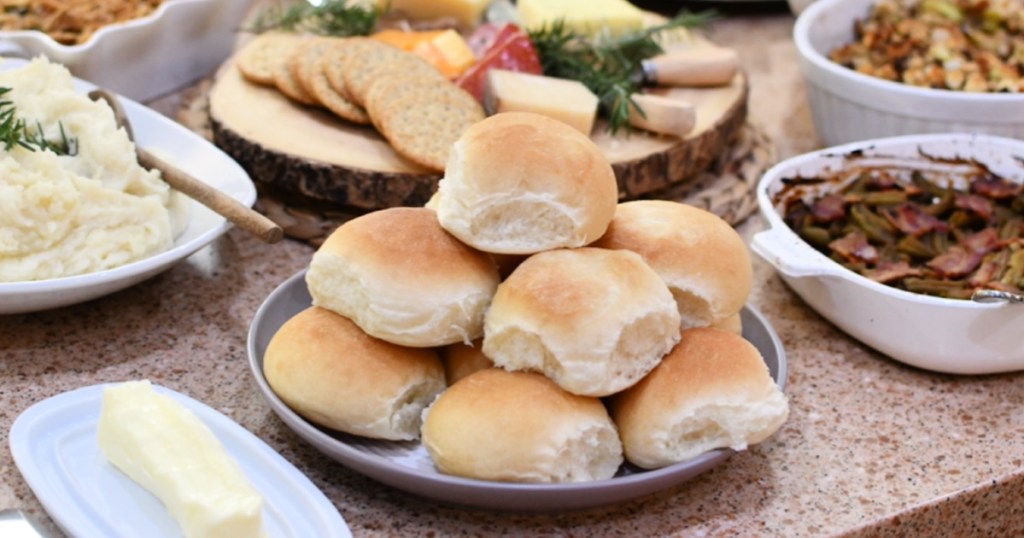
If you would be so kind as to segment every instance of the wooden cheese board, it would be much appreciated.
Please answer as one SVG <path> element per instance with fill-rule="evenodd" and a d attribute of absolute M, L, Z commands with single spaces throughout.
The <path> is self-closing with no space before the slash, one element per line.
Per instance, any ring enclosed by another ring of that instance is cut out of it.
<path fill-rule="evenodd" d="M 240 163 L 257 183 L 316 201 L 369 210 L 387 207 L 424 205 L 436 189 L 440 176 L 400 157 L 374 128 L 350 124 L 326 111 L 296 103 L 272 88 L 257 86 L 244 79 L 232 60 L 228 60 L 218 72 L 209 93 L 210 120 L 215 143 Z M 613 164 L 623 201 L 693 180 L 727 150 L 746 122 L 748 82 L 741 70 L 728 85 L 709 88 L 658 88 L 656 93 L 692 103 L 696 107 L 697 125 L 685 139 L 637 131 L 610 135 L 599 121 L 591 136 Z"/>

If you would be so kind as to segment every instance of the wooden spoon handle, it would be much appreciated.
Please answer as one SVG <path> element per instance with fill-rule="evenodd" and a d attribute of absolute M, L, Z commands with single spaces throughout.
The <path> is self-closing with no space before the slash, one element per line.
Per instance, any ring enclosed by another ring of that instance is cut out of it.
<path fill-rule="evenodd" d="M 215 188 L 199 180 L 175 166 L 163 160 L 136 144 L 136 152 L 140 165 L 146 168 L 159 170 L 164 181 L 172 187 L 207 207 L 240 228 L 251 233 L 267 243 L 276 243 L 283 238 L 283 229 L 268 218 Z M 134 141 L 134 134 L 129 120 L 115 94 L 103 89 L 95 89 L 88 94 L 91 99 L 102 99 L 112 108 L 117 124 L 126 130 L 130 140 Z"/>
<path fill-rule="evenodd" d="M 167 163 L 147 150 L 137 146 L 136 149 L 140 163 L 143 167 L 160 170 L 164 181 L 172 187 L 202 204 L 222 216 L 235 225 L 268 243 L 276 243 L 284 237 L 282 228 L 265 216 L 239 202 L 233 198 L 186 173 L 180 169 Z"/>

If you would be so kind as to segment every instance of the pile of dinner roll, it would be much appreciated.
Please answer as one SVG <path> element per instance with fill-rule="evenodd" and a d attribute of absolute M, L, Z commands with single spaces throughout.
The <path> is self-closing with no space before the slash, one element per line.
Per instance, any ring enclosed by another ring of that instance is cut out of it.
<path fill-rule="evenodd" d="M 393 440 L 420 440 L 440 472 L 477 479 L 518 482 L 577 482 L 612 478 L 626 461 L 648 470 L 686 461 L 714 448 L 742 449 L 773 434 L 788 417 L 788 401 L 773 380 L 758 350 L 741 336 L 740 312 L 752 288 L 751 260 L 743 240 L 729 224 L 709 212 L 680 203 L 654 200 L 618 203 L 618 190 L 611 164 L 590 139 L 562 122 L 530 113 L 502 113 L 473 124 L 453 146 L 437 194 L 425 208 L 385 208 L 348 221 L 333 232 L 312 258 L 306 279 L 314 305 L 286 322 L 272 339 L 264 356 L 264 374 L 276 394 L 292 409 L 318 425 L 356 435 Z"/>

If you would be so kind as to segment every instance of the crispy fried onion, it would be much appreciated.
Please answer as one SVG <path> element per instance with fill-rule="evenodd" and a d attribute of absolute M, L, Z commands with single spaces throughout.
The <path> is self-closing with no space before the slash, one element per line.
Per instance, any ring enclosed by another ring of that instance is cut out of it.
<path fill-rule="evenodd" d="M 36 30 L 44 32 L 58 42 L 67 45 L 77 45 L 88 41 L 96 31 L 105 26 L 143 17 L 152 13 L 164 0 L 0 0 L 0 29 L 7 31 L 18 30 Z"/>

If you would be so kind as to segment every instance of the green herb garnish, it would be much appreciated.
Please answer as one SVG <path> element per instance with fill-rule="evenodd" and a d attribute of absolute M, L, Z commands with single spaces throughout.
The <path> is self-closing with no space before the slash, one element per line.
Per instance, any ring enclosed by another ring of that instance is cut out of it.
<path fill-rule="evenodd" d="M 633 99 L 633 95 L 639 91 L 642 83 L 642 60 L 664 52 L 656 37 L 662 32 L 675 29 L 704 27 L 718 17 L 715 12 L 690 13 L 685 11 L 663 24 L 654 26 L 616 38 L 606 34 L 593 37 L 581 35 L 566 27 L 562 19 L 528 33 L 537 51 L 544 74 L 548 76 L 578 80 L 598 96 L 600 113 L 607 119 L 609 131 L 614 134 L 620 129 L 628 126 L 631 107 L 643 115 L 642 110 Z"/>
<path fill-rule="evenodd" d="M 62 122 L 58 123 L 60 131 L 60 140 L 56 141 L 47 140 L 44 135 L 42 125 L 37 121 L 34 129 L 30 129 L 24 119 L 15 118 L 16 107 L 13 101 L 1 98 L 12 90 L 8 87 L 0 87 L 0 141 L 6 151 L 10 151 L 16 145 L 32 151 L 41 151 L 48 150 L 60 155 L 76 155 L 78 151 L 78 143 L 76 138 L 67 136 Z"/>
<path fill-rule="evenodd" d="M 315 6 L 303 0 L 286 8 L 278 6 L 267 9 L 258 16 L 253 24 L 252 31 L 259 33 L 274 29 L 328 36 L 335 36 L 339 37 L 368 35 L 373 32 L 380 16 L 386 9 L 381 10 L 348 0 L 326 0 L 321 4 Z"/>

